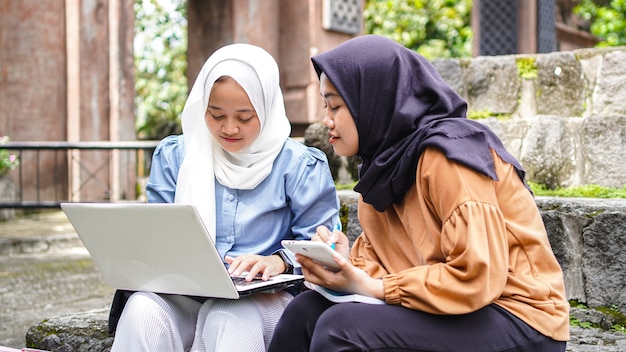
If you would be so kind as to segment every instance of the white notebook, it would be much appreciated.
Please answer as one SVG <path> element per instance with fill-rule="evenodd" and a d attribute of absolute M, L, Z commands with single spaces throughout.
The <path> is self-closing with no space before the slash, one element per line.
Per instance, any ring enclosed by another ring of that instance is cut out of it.
<path fill-rule="evenodd" d="M 281 274 L 266 281 L 258 280 L 240 285 L 236 285 L 227 270 L 221 257 L 194 206 L 186 204 L 170 203 L 62 203 L 61 207 L 66 214 L 105 280 L 113 288 L 127 290 L 235 299 L 248 294 L 279 289 L 304 281 L 302 275 Z"/>
<path fill-rule="evenodd" d="M 352 302 L 356 302 L 372 304 L 386 304 L 385 300 L 381 300 L 373 297 L 350 293 L 341 292 L 333 290 L 311 283 L 307 281 L 305 284 L 307 287 L 318 292 L 327 299 L 336 303 Z"/>

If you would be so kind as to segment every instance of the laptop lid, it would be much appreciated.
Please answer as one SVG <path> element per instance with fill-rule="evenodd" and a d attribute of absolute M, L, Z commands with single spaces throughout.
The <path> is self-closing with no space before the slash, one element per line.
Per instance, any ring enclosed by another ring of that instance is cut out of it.
<path fill-rule="evenodd" d="M 61 206 L 107 283 L 114 288 L 127 290 L 235 299 L 247 294 L 281 288 L 304 280 L 302 275 L 277 275 L 266 281 L 258 280 L 238 287 L 234 284 L 217 250 L 193 205 L 173 203 L 62 203 Z"/>

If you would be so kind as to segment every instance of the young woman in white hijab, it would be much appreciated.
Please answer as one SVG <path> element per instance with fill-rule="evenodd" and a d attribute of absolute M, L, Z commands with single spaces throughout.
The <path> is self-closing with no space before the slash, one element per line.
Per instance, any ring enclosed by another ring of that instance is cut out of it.
<path fill-rule="evenodd" d="M 217 50 L 205 63 L 191 90 L 182 115 L 183 135 L 164 138 L 154 152 L 149 182 L 146 189 L 149 202 L 194 203 L 211 234 L 215 234 L 216 246 L 233 276 L 248 272 L 249 279 L 259 273 L 265 278 L 293 270 L 295 261 L 281 249 L 280 241 L 284 239 L 309 240 L 320 224 L 332 228 L 339 222 L 338 211 L 339 204 L 325 155 L 317 149 L 308 147 L 289 138 L 291 128 L 285 113 L 277 63 L 264 49 L 248 44 L 232 44 Z M 293 289 L 275 293 L 262 293 L 236 300 L 158 294 L 146 292 L 117 292 L 111 309 L 110 330 L 116 332 L 112 351 L 265 351 L 284 308 L 297 292 Z"/>

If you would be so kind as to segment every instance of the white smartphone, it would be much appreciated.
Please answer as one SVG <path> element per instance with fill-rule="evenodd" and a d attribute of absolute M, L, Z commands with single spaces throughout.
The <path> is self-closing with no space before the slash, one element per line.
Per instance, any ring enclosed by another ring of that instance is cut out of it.
<path fill-rule="evenodd" d="M 286 248 L 297 254 L 301 254 L 312 259 L 317 262 L 325 266 L 328 270 L 335 271 L 341 270 L 340 268 L 333 258 L 333 254 L 334 250 L 329 246 L 327 244 L 320 241 L 296 240 L 284 240 L 280 243 Z"/>

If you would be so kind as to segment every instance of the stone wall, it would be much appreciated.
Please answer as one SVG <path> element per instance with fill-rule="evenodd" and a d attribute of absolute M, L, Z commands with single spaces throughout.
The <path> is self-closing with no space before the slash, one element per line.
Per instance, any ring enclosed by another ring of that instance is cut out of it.
<path fill-rule="evenodd" d="M 615 162 L 626 154 L 625 144 L 626 130 L 626 91 L 626 47 L 605 49 L 583 49 L 567 52 L 557 52 L 545 54 L 480 57 L 469 60 L 443 60 L 433 62 L 444 79 L 463 97 L 468 101 L 470 116 L 488 116 L 484 121 L 501 137 L 508 150 L 519 159 L 528 172 L 529 180 L 553 187 L 590 184 L 622 188 L 626 183 L 626 163 Z"/>
<path fill-rule="evenodd" d="M 485 123 L 500 137 L 507 148 L 522 164 L 528 173 L 528 180 L 552 187 L 562 187 L 589 184 L 620 188 L 626 186 L 626 163 L 620 161 L 626 154 L 626 66 L 626 46 L 607 49 L 580 49 L 575 51 L 544 54 L 479 57 L 472 59 L 447 59 L 433 62 L 440 74 L 468 103 L 468 116 Z M 329 157 L 336 177 L 347 182 L 356 179 L 354 158 L 340 158 L 333 154 L 323 127 L 318 123 L 310 126 L 305 135 L 305 144 L 316 146 L 325 151 Z M 341 171 L 344 166 L 348 167 L 346 171 Z"/>

